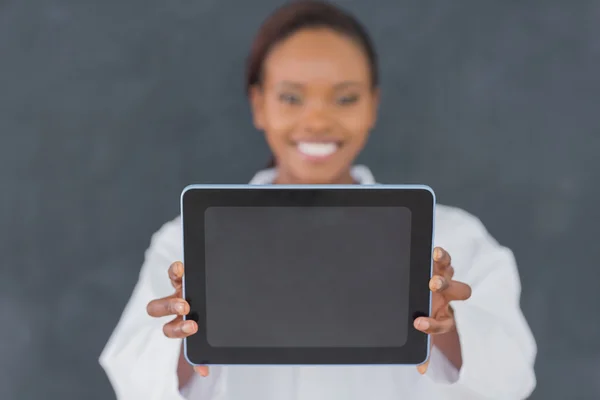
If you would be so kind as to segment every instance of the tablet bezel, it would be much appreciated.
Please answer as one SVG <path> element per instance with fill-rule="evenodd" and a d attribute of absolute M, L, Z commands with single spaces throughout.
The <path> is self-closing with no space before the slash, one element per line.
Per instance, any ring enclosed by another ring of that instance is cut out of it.
<path fill-rule="evenodd" d="M 371 364 L 420 365 L 429 358 L 430 337 L 412 327 L 415 318 L 431 314 L 431 293 L 428 287 L 433 267 L 432 258 L 436 200 L 434 191 L 426 185 L 222 185 L 190 185 L 183 190 L 181 196 L 181 220 L 183 239 L 185 274 L 183 278 L 183 297 L 190 303 L 191 312 L 183 319 L 192 319 L 198 323 L 198 332 L 184 340 L 184 354 L 188 362 L 193 365 L 326 365 Z M 409 302 L 407 342 L 401 347 L 319 348 L 212 347 L 207 340 L 206 311 L 206 298 L 199 293 L 193 295 L 185 283 L 194 282 L 194 287 L 205 287 L 204 232 L 204 211 L 211 206 L 304 206 L 328 206 L 339 207 L 356 206 L 407 207 L 411 212 L 411 233 Z"/>

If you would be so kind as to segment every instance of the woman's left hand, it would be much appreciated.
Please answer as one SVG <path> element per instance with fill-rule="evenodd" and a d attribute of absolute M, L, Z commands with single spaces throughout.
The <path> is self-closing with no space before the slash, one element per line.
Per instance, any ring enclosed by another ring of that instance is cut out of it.
<path fill-rule="evenodd" d="M 436 335 L 449 334 L 455 333 L 456 337 L 456 346 L 460 347 L 456 333 L 456 326 L 453 311 L 449 304 L 450 301 L 463 301 L 469 299 L 471 295 L 471 287 L 462 282 L 452 280 L 454 273 L 449 253 L 440 247 L 435 247 L 433 254 L 433 275 L 429 282 L 429 287 L 432 292 L 432 309 L 430 317 L 419 317 L 414 322 L 414 327 L 419 330 L 427 334 L 434 335 L 431 340 L 435 346 Z M 426 372 L 429 361 L 418 366 L 418 370 L 422 374 Z"/>

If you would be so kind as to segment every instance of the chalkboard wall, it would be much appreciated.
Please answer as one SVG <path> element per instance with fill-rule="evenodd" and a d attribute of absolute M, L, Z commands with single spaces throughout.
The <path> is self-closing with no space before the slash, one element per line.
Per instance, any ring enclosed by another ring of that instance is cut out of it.
<path fill-rule="evenodd" d="M 264 17 L 281 1 L 271 0 L 54 0 L 48 1 L 0 0 L 0 269 L 0 399 L 109 399 L 115 396 L 97 360 L 132 290 L 151 234 L 178 213 L 178 194 L 187 183 L 245 183 L 270 157 L 262 136 L 252 128 L 243 88 L 244 59 L 253 34 Z M 349 0 L 338 2 L 358 14 L 373 34 L 382 58 L 383 103 L 379 123 L 360 161 L 370 166 L 381 183 L 427 183 L 436 189 L 440 203 L 462 207 L 479 216 L 497 239 L 514 250 L 520 265 L 523 285 L 522 305 L 539 344 L 536 399 L 600 399 L 600 323 L 598 222 L 600 129 L 600 0 L 483 1 Z"/>

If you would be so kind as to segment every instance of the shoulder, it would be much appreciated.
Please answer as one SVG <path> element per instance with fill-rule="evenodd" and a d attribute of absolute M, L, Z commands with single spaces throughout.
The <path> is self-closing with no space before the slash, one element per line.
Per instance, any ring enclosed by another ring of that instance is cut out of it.
<path fill-rule="evenodd" d="M 182 250 L 182 238 L 181 219 L 179 215 L 177 217 L 165 223 L 152 235 L 149 250 L 158 251 L 162 253 L 166 253 L 179 258 Z"/>
<path fill-rule="evenodd" d="M 170 246 L 176 243 L 181 242 L 182 235 L 181 228 L 181 217 L 177 216 L 171 220 L 164 223 L 152 236 L 150 243 L 162 246 Z"/>
<path fill-rule="evenodd" d="M 173 290 L 167 277 L 167 272 L 171 262 L 183 260 L 183 245 L 181 225 L 181 219 L 178 217 L 163 224 L 151 237 L 149 246 L 145 253 L 144 262 L 140 274 L 140 278 L 145 281 L 149 282 L 155 295 L 160 297 L 169 295 Z"/>
<path fill-rule="evenodd" d="M 444 247 L 451 255 L 455 269 L 458 278 L 469 272 L 471 266 L 480 263 L 476 261 L 486 254 L 497 254 L 504 253 L 508 250 L 500 245 L 490 234 L 480 219 L 474 215 L 460 208 L 443 205 L 436 205 L 435 230 L 434 242 L 436 246 Z"/>
<path fill-rule="evenodd" d="M 487 235 L 487 231 L 484 225 L 479 218 L 463 209 L 446 205 L 437 204 L 436 207 L 435 217 L 436 231 L 446 234 L 448 230 L 456 233 L 454 234 L 466 235 L 470 237 L 477 237 L 483 235 Z"/>

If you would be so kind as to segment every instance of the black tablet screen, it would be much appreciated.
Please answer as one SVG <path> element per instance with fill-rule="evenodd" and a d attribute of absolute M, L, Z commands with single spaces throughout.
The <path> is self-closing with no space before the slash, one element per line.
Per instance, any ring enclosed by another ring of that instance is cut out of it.
<path fill-rule="evenodd" d="M 214 347 L 402 347 L 407 339 L 411 222 L 411 211 L 404 207 L 208 207 L 205 212 L 206 332 L 208 343 Z"/>

